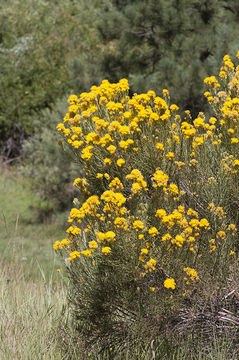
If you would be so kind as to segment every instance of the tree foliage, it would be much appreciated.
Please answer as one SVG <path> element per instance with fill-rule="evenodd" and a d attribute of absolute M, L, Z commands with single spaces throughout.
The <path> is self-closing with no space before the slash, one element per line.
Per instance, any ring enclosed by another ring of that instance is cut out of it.
<path fill-rule="evenodd" d="M 72 74 L 74 66 L 74 58 L 79 57 L 81 66 L 85 70 L 85 61 L 87 64 L 90 50 L 95 42 L 92 21 L 94 13 L 85 8 L 84 1 L 76 2 L 69 1 L 27 0 L 23 2 L 18 0 L 11 0 L 7 2 L 1 2 L 0 9 L 0 65 L 1 69 L 0 78 L 1 83 L 0 94 L 0 135 L 2 151 L 7 157 L 19 154 L 19 145 L 26 136 L 34 130 L 32 121 L 33 115 L 43 109 L 48 108 L 66 93 L 70 91 L 84 88 L 84 83 L 87 79 L 87 75 L 81 76 L 76 83 Z"/>
<path fill-rule="evenodd" d="M 236 0 L 227 2 L 214 0 L 205 1 L 193 0 L 156 0 L 122 1 L 107 1 L 105 7 L 101 9 L 98 25 L 98 29 L 103 46 L 103 55 L 101 63 L 102 71 L 110 81 L 117 81 L 122 77 L 128 77 L 135 92 L 145 91 L 150 88 L 157 91 L 163 88 L 169 89 L 174 101 L 185 109 L 190 109 L 195 114 L 205 106 L 202 95 L 202 82 L 203 78 L 214 71 L 218 71 L 223 53 L 235 53 L 238 45 L 236 35 L 239 31 L 239 25 L 238 20 L 239 8 Z"/>

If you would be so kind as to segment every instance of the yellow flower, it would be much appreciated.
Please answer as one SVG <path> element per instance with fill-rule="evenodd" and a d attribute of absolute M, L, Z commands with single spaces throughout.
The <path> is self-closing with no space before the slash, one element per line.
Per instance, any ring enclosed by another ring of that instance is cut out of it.
<path fill-rule="evenodd" d="M 91 152 L 93 148 L 91 145 L 89 146 L 88 146 L 82 150 L 82 156 L 81 154 L 82 159 L 87 160 L 88 160 L 92 157 L 92 153 Z"/>
<path fill-rule="evenodd" d="M 199 279 L 198 275 L 195 269 L 188 267 L 186 268 L 184 268 L 184 270 L 188 276 L 189 276 L 192 281 L 197 280 Z"/>
<path fill-rule="evenodd" d="M 107 150 L 112 154 L 114 154 L 116 150 L 116 147 L 113 145 L 109 145 L 111 146 L 107 147 Z"/>
<path fill-rule="evenodd" d="M 189 208 L 187 212 L 187 215 L 196 217 L 197 219 L 198 217 L 198 213 L 194 210 L 190 208 Z"/>
<path fill-rule="evenodd" d="M 152 179 L 153 181 L 153 187 L 157 187 L 166 186 L 169 178 L 162 170 L 157 170 L 154 174 Z"/>
<path fill-rule="evenodd" d="M 54 251 L 55 250 L 58 250 L 60 246 L 60 241 L 56 241 L 53 246 Z"/>
<path fill-rule="evenodd" d="M 142 222 L 143 221 L 137 220 L 135 222 L 134 220 L 133 226 L 136 231 L 140 230 L 144 228 L 144 226 Z"/>
<path fill-rule="evenodd" d="M 116 178 L 115 178 L 110 182 L 109 186 L 112 190 L 116 191 L 118 190 L 122 190 L 124 187 L 122 183 L 121 182 L 117 176 Z"/>
<path fill-rule="evenodd" d="M 226 233 L 223 231 L 219 231 L 217 234 L 217 236 L 223 239 L 227 238 L 226 237 Z"/>
<path fill-rule="evenodd" d="M 125 125 L 119 127 L 119 131 L 122 136 L 127 135 L 131 134 L 130 133 L 130 127 Z"/>
<path fill-rule="evenodd" d="M 80 257 L 80 252 L 76 251 L 74 251 L 70 253 L 70 257 L 68 259 L 69 261 L 73 261 L 71 260 L 78 258 L 76 257 Z"/>
<path fill-rule="evenodd" d="M 144 248 L 142 249 L 141 250 L 141 255 L 147 255 L 148 253 L 148 249 Z"/>
<path fill-rule="evenodd" d="M 201 219 L 199 225 L 201 227 L 205 227 L 203 228 L 208 229 L 210 224 L 209 223 L 207 220 L 208 219 L 203 218 L 205 219 Z"/>
<path fill-rule="evenodd" d="M 125 160 L 121 158 L 116 161 L 118 162 L 116 162 L 119 167 L 120 167 L 125 164 Z"/>
<path fill-rule="evenodd" d="M 112 162 L 111 159 L 107 158 L 104 159 L 104 164 L 107 164 L 105 165 L 109 164 L 109 166 Z"/>
<path fill-rule="evenodd" d="M 169 95 L 169 91 L 166 89 L 164 89 L 162 90 L 163 96 L 168 96 Z"/>
<path fill-rule="evenodd" d="M 75 94 L 71 95 L 70 95 L 68 99 L 69 104 L 73 104 L 77 102 L 78 100 L 78 99 L 77 95 L 73 95 Z"/>
<path fill-rule="evenodd" d="M 157 143 L 156 146 L 157 149 L 163 151 L 164 151 L 164 145 L 161 143 Z"/>
<path fill-rule="evenodd" d="M 170 160 L 174 159 L 174 153 L 172 152 L 170 152 L 166 154 L 166 157 Z"/>
<path fill-rule="evenodd" d="M 170 289 L 170 288 L 174 290 L 176 286 L 176 283 L 174 279 L 172 278 L 167 278 L 164 282 L 164 287 L 168 288 L 166 289 Z"/>
<path fill-rule="evenodd" d="M 72 142 L 72 146 L 77 149 L 83 144 L 83 141 L 76 141 L 78 140 Z"/>
<path fill-rule="evenodd" d="M 170 110 L 173 112 L 177 111 L 179 108 L 177 105 L 173 104 L 170 106 Z"/>
<path fill-rule="evenodd" d="M 156 213 L 155 217 L 162 218 L 167 215 L 166 211 L 163 209 L 158 209 L 156 212 Z"/>
<path fill-rule="evenodd" d="M 155 259 L 151 258 L 146 264 L 144 267 L 146 268 L 144 269 L 151 271 L 156 269 L 156 267 L 155 267 L 157 262 L 156 261 Z"/>
<path fill-rule="evenodd" d="M 81 254 L 85 256 L 90 257 L 92 256 L 92 254 L 91 250 L 85 250 L 81 251 Z"/>
<path fill-rule="evenodd" d="M 116 236 L 114 232 L 113 231 L 109 231 L 104 234 L 105 238 L 105 240 L 109 242 L 114 241 L 115 241 L 115 236 Z"/>
<path fill-rule="evenodd" d="M 102 249 L 101 249 L 103 254 L 107 255 L 111 252 L 111 248 L 109 247 L 102 247 Z"/>
<path fill-rule="evenodd" d="M 168 190 L 171 195 L 177 195 L 179 193 L 178 186 L 175 184 L 170 184 L 167 190 Z"/>
<path fill-rule="evenodd" d="M 148 230 L 149 235 L 151 235 L 153 237 L 157 236 L 159 233 L 157 228 L 155 227 L 153 227 Z"/>
<path fill-rule="evenodd" d="M 172 239 L 172 236 L 171 235 L 167 233 L 168 234 L 166 234 L 162 237 L 162 241 L 167 241 Z"/>
<path fill-rule="evenodd" d="M 170 241 L 172 242 L 172 243 L 177 245 L 178 247 L 182 247 L 183 242 L 184 244 L 185 239 L 183 235 L 176 235 L 176 237 Z"/>
<path fill-rule="evenodd" d="M 77 227 L 73 226 L 71 226 L 65 231 L 70 234 L 77 235 L 81 233 L 81 229 Z"/>
<path fill-rule="evenodd" d="M 92 249 L 96 249 L 98 246 L 97 242 L 93 240 L 94 241 L 90 241 L 89 244 L 89 248 Z"/>
<path fill-rule="evenodd" d="M 100 242 L 100 243 L 104 241 L 105 239 L 105 234 L 102 232 L 100 232 L 96 231 L 95 233 L 97 237 L 98 242 Z"/>
<path fill-rule="evenodd" d="M 195 137 L 194 140 L 197 146 L 199 146 L 203 144 L 204 143 L 204 139 L 201 135 L 201 137 Z"/>
<path fill-rule="evenodd" d="M 114 220 L 114 225 L 118 228 L 120 228 L 124 230 L 127 230 L 128 228 L 128 224 L 126 219 L 121 217 L 116 217 L 115 222 Z"/>

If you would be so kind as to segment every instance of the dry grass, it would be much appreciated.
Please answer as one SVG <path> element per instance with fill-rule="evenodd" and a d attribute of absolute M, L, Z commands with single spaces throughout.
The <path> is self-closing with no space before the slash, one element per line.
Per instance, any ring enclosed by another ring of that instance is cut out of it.
<path fill-rule="evenodd" d="M 63 359 L 58 349 L 55 333 L 56 328 L 61 316 L 62 307 L 65 298 L 65 294 L 62 280 L 55 284 L 50 282 L 46 283 L 43 277 L 39 273 L 39 279 L 32 280 L 30 274 L 27 274 L 22 265 L 11 263 L 1 262 L 0 283 L 0 358 L 4 360 L 47 359 Z"/>

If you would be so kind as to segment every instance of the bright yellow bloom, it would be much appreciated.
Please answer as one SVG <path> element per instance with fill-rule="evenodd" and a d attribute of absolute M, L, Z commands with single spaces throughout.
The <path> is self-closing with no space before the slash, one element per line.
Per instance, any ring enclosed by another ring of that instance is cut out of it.
<path fill-rule="evenodd" d="M 173 152 L 170 152 L 166 154 L 166 156 L 169 160 L 173 160 L 175 156 Z"/>
<path fill-rule="evenodd" d="M 78 251 L 74 251 L 70 253 L 70 258 L 69 256 L 68 260 L 71 261 L 79 257 L 80 257 L 80 252 Z"/>
<path fill-rule="evenodd" d="M 170 289 L 170 288 L 174 290 L 176 286 L 176 283 L 174 279 L 172 278 L 167 278 L 164 282 L 164 287 L 168 289 Z"/>
<path fill-rule="evenodd" d="M 163 92 L 163 96 L 168 96 L 169 95 L 169 91 L 167 89 L 163 89 L 162 92 Z"/>
<path fill-rule="evenodd" d="M 145 227 L 144 226 L 142 222 L 143 221 L 137 220 L 135 222 L 134 220 L 133 226 L 136 231 L 141 230 Z"/>
<path fill-rule="evenodd" d="M 117 176 L 116 178 L 115 178 L 110 182 L 109 186 L 113 191 L 122 190 L 124 187 L 122 183 L 121 182 Z"/>
<path fill-rule="evenodd" d="M 189 276 L 192 281 L 197 280 L 199 279 L 198 275 L 195 269 L 188 267 L 186 268 L 184 268 L 184 270 L 188 276 Z"/>
<path fill-rule="evenodd" d="M 151 258 L 146 264 L 144 267 L 146 268 L 144 269 L 151 271 L 156 269 L 156 267 L 155 267 L 157 262 L 156 261 L 155 259 Z"/>
<path fill-rule="evenodd" d="M 179 192 L 178 186 L 175 184 L 170 184 L 167 190 L 168 190 L 170 194 L 174 196 L 178 194 Z"/>
<path fill-rule="evenodd" d="M 58 250 L 60 246 L 60 241 L 56 241 L 53 246 L 54 251 L 55 250 Z"/>
<path fill-rule="evenodd" d="M 170 106 L 170 110 L 173 112 L 177 111 L 179 108 L 177 105 L 173 104 Z"/>
<path fill-rule="evenodd" d="M 219 231 L 217 234 L 217 236 L 223 239 L 227 238 L 226 237 L 226 233 L 223 231 Z"/>
<path fill-rule="evenodd" d="M 166 234 L 162 237 L 162 241 L 167 241 L 172 239 L 172 236 L 171 235 L 167 233 L 168 234 Z"/>
<path fill-rule="evenodd" d="M 144 248 L 142 249 L 141 250 L 141 255 L 147 255 L 148 253 L 148 249 Z"/>
<path fill-rule="evenodd" d="M 205 219 L 201 219 L 199 225 L 201 227 L 205 227 L 203 228 L 208 229 L 210 224 L 209 223 L 207 220 L 208 219 L 203 218 Z"/>
<path fill-rule="evenodd" d="M 109 166 L 112 162 L 111 159 L 107 158 L 104 159 L 104 164 L 107 164 L 105 165 L 109 164 Z"/>
<path fill-rule="evenodd" d="M 104 234 L 105 236 L 105 240 L 109 242 L 111 242 L 115 241 L 115 237 L 116 235 L 113 231 L 109 231 Z"/>
<path fill-rule="evenodd" d="M 116 162 L 119 167 L 120 167 L 125 164 L 125 160 L 121 158 L 122 159 L 118 159 L 117 162 Z"/>
<path fill-rule="evenodd" d="M 87 257 L 91 257 L 92 255 L 92 254 L 91 250 L 85 250 L 81 251 L 81 254 Z"/>
<path fill-rule="evenodd" d="M 89 248 L 92 249 L 96 249 L 98 246 L 97 242 L 94 240 L 92 241 L 90 241 L 89 244 Z"/>
<path fill-rule="evenodd" d="M 71 95 L 70 95 L 68 99 L 69 104 L 72 104 L 77 103 L 78 99 L 77 95 L 73 95 L 75 94 Z"/>
<path fill-rule="evenodd" d="M 157 170 L 154 174 L 152 179 L 153 183 L 153 187 L 157 187 L 166 186 L 169 178 L 168 175 L 167 175 L 161 170 Z"/>
<path fill-rule="evenodd" d="M 97 237 L 98 242 L 100 242 L 100 243 L 104 241 L 105 239 L 105 234 L 102 232 L 100 232 L 96 231 L 95 233 Z"/>
<path fill-rule="evenodd" d="M 116 147 L 113 145 L 109 145 L 111 146 L 107 147 L 107 150 L 112 154 L 114 154 L 116 150 Z"/>
<path fill-rule="evenodd" d="M 116 217 L 115 222 L 114 220 L 114 225 L 118 228 L 120 228 L 124 230 L 127 230 L 128 228 L 128 224 L 126 219 L 122 217 Z"/>
<path fill-rule="evenodd" d="M 153 227 L 148 230 L 149 235 L 151 235 L 153 237 L 157 236 L 159 233 L 157 228 L 155 227 Z"/>
<path fill-rule="evenodd" d="M 102 247 L 102 249 L 101 249 L 103 254 L 107 255 L 111 252 L 111 248 L 109 247 Z"/>
<path fill-rule="evenodd" d="M 80 228 L 73 226 L 71 226 L 65 231 L 70 234 L 77 235 L 81 233 L 81 229 L 78 229 Z"/>
<path fill-rule="evenodd" d="M 157 143 L 156 146 L 157 149 L 163 151 L 164 151 L 164 145 L 161 143 Z"/>
<path fill-rule="evenodd" d="M 82 150 L 82 156 L 81 154 L 82 159 L 87 160 L 89 160 L 92 156 L 92 152 L 91 152 L 93 148 L 91 145 L 89 146 L 88 146 Z"/>

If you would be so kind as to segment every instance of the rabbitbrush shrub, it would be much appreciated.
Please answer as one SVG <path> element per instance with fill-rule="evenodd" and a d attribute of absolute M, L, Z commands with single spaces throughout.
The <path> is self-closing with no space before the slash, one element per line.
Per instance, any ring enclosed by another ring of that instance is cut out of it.
<path fill-rule="evenodd" d="M 78 189 L 80 198 L 76 198 L 68 219 L 67 238 L 54 244 L 54 249 L 65 257 L 69 282 L 69 302 L 72 311 L 75 334 L 81 350 L 87 354 L 106 349 L 113 354 L 116 348 L 123 350 L 125 344 L 133 345 L 136 340 L 145 345 L 162 334 L 166 334 L 176 324 L 179 310 L 188 307 L 205 295 L 205 289 L 212 292 L 219 287 L 226 285 L 231 268 L 237 260 L 239 218 L 238 220 L 239 140 L 239 67 L 235 67 L 226 54 L 218 81 L 214 75 L 204 80 L 208 88 L 205 94 L 211 108 L 212 116 L 206 117 L 202 112 L 194 119 L 188 110 L 180 115 L 178 107 L 171 103 L 168 91 L 164 89 L 160 98 L 152 90 L 144 94 L 134 94 L 130 99 L 128 82 L 124 78 L 114 85 L 104 80 L 100 86 L 93 86 L 90 92 L 70 96 L 69 101 L 70 106 L 63 123 L 58 124 L 57 129 L 74 152 L 78 162 L 84 168 L 84 176 L 75 179 L 74 186 Z"/>

